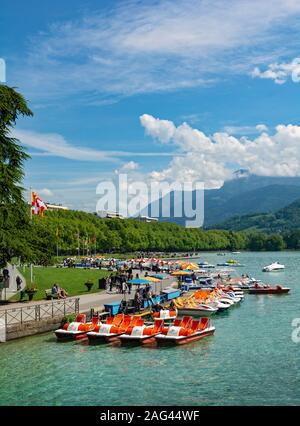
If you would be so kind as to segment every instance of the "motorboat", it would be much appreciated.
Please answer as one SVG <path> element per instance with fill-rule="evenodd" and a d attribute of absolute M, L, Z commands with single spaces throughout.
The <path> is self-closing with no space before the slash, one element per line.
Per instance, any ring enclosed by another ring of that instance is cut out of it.
<path fill-rule="evenodd" d="M 191 316 L 185 316 L 182 320 L 176 319 L 173 324 L 168 327 L 163 327 L 161 333 L 155 336 L 155 339 L 158 345 L 178 345 L 185 344 L 190 342 L 195 341 L 213 334 L 216 328 L 210 325 L 209 318 L 205 317 L 198 320 L 193 320 Z"/>
<path fill-rule="evenodd" d="M 283 287 L 280 285 L 275 286 L 277 287 L 272 287 L 268 285 L 261 286 L 257 285 L 259 286 L 255 286 L 249 290 L 249 294 L 285 294 L 289 292 L 290 290 L 289 288 Z"/>
<path fill-rule="evenodd" d="M 210 304 L 197 302 L 193 299 L 189 298 L 188 299 L 178 298 L 178 299 L 174 301 L 174 303 L 178 311 L 178 316 L 189 315 L 196 317 L 207 317 L 211 315 L 216 313 L 219 309 L 217 307 Z"/>
<path fill-rule="evenodd" d="M 208 269 L 215 268 L 215 265 L 211 264 L 210 264 L 206 261 L 202 262 L 199 262 L 198 264 L 199 268 L 204 269 Z"/>
<path fill-rule="evenodd" d="M 57 340 L 76 340 L 86 338 L 88 332 L 93 330 L 99 325 L 99 321 L 98 316 L 94 316 L 91 322 L 86 322 L 86 314 L 78 314 L 74 322 L 65 323 L 62 328 L 56 330 L 55 333 Z"/>
<path fill-rule="evenodd" d="M 89 343 L 109 343 L 117 340 L 119 336 L 123 334 L 128 330 L 132 329 L 132 328 L 140 323 L 141 318 L 137 316 L 133 316 L 122 314 L 118 314 L 114 317 L 108 317 L 105 324 L 101 324 L 94 329 L 94 330 L 87 333 L 87 336 L 89 340 Z"/>
<path fill-rule="evenodd" d="M 119 336 L 119 338 L 122 344 L 143 344 L 141 345 L 155 343 L 155 336 L 161 333 L 164 321 L 161 319 L 155 319 L 154 324 L 152 325 L 146 325 L 143 319 L 140 318 L 139 324 L 131 328 L 127 329 L 125 333 Z"/>
<path fill-rule="evenodd" d="M 285 265 L 279 263 L 279 262 L 275 262 L 262 268 L 262 271 L 265 272 L 273 272 L 284 271 L 285 267 Z"/>

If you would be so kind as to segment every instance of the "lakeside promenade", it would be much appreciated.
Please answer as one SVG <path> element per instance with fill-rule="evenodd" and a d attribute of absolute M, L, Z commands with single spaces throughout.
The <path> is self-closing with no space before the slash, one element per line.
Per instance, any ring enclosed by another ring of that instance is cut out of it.
<path fill-rule="evenodd" d="M 117 301 L 122 300 L 124 296 L 122 293 L 107 293 L 105 289 L 96 293 L 89 293 L 82 295 L 68 297 L 66 300 L 74 298 L 79 298 L 79 303 L 80 311 L 86 311 L 92 308 L 96 310 L 102 310 L 105 304 Z M 48 300 L 32 300 L 34 301 L 15 302 L 11 302 L 0 304 L 0 311 L 4 311 L 4 310 L 45 304 L 50 302 Z M 177 280 L 171 277 L 162 281 L 162 288 L 168 287 Z M 135 289 L 136 286 L 132 286 L 131 294 L 130 296 L 127 292 L 125 296 L 128 300 L 129 297 L 134 297 Z M 154 288 L 153 283 L 150 283 Z M 144 274 L 140 276 L 143 278 Z M 158 283 L 157 286 L 161 286 Z"/>

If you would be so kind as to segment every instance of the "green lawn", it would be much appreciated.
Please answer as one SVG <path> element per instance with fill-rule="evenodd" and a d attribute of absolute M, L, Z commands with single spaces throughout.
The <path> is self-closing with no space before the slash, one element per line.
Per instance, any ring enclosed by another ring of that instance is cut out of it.
<path fill-rule="evenodd" d="M 45 299 L 45 289 L 51 288 L 54 283 L 58 283 L 59 286 L 65 289 L 70 296 L 86 294 L 88 293 L 85 285 L 84 284 L 87 280 L 91 280 L 94 284 L 89 293 L 93 293 L 103 291 L 98 289 L 98 279 L 110 274 L 109 271 L 96 269 L 79 269 L 67 268 L 45 267 L 33 267 L 33 281 L 38 290 L 38 291 L 34 296 L 34 300 L 38 300 Z M 24 272 L 21 266 L 20 271 L 25 277 L 27 285 L 30 285 L 30 270 L 27 266 Z"/>

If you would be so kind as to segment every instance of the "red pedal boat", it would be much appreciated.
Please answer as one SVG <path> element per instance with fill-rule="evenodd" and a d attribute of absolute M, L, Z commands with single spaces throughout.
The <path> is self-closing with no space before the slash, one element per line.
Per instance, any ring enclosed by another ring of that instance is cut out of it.
<path fill-rule="evenodd" d="M 87 333 L 87 336 L 89 340 L 89 343 L 109 343 L 118 340 L 118 337 L 125 333 L 127 330 L 131 330 L 135 325 L 137 325 L 140 319 L 139 317 L 126 315 L 122 314 L 118 314 L 114 317 L 107 318 L 106 323 L 97 325 L 94 330 Z"/>
<path fill-rule="evenodd" d="M 140 318 L 138 323 L 133 328 L 129 329 L 123 334 L 120 337 L 122 344 L 133 344 L 131 343 L 140 344 L 146 344 L 155 343 L 155 336 L 162 332 L 163 323 L 163 319 L 155 319 L 154 324 L 149 326 L 146 326 L 143 319 Z"/>
<path fill-rule="evenodd" d="M 156 342 L 160 345 L 173 344 L 177 345 L 184 344 L 201 339 L 202 338 L 213 334 L 216 328 L 210 325 L 209 318 L 205 317 L 198 320 L 193 320 L 193 318 L 189 316 L 185 316 L 182 320 L 176 319 L 173 324 L 168 327 L 164 327 L 161 333 L 155 336 Z"/>
<path fill-rule="evenodd" d="M 285 294 L 289 292 L 290 290 L 289 288 L 281 287 L 283 286 L 277 285 L 276 287 L 272 287 L 268 285 L 260 286 L 262 285 L 255 284 L 252 289 L 251 287 L 248 293 L 251 294 Z"/>
<path fill-rule="evenodd" d="M 72 322 L 64 324 L 63 328 L 56 330 L 55 334 L 58 340 L 76 340 L 86 338 L 87 332 L 94 330 L 99 323 L 98 316 L 93 317 L 91 322 L 86 322 L 86 314 L 78 314 L 75 321 L 76 322 Z"/>

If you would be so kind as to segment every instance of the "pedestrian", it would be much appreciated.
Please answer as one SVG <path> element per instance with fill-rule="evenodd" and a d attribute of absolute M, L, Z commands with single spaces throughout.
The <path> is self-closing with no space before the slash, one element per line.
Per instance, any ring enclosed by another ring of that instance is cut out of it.
<path fill-rule="evenodd" d="M 136 311 L 140 313 L 142 302 L 142 298 L 140 293 L 140 289 L 138 288 L 136 291 L 134 299 L 134 302 Z"/>
<path fill-rule="evenodd" d="M 21 286 L 23 281 L 22 280 L 18 274 L 16 278 L 17 289 L 18 293 L 21 289 Z"/>
<path fill-rule="evenodd" d="M 128 294 L 131 294 L 132 283 L 128 282 L 127 285 L 128 290 Z"/>
<path fill-rule="evenodd" d="M 6 288 L 9 288 L 9 283 L 10 279 L 9 270 L 5 268 L 4 268 L 2 272 L 3 276 L 3 282 L 4 286 L 2 287 Z"/>

